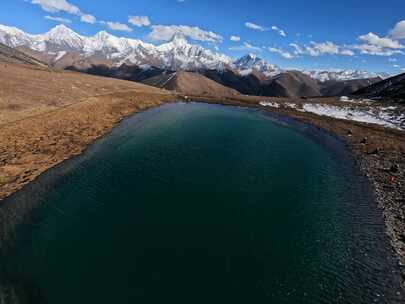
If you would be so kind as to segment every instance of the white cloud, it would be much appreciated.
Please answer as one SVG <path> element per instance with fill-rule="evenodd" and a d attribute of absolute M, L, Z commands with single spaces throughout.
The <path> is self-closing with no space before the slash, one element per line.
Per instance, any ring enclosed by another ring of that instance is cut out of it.
<path fill-rule="evenodd" d="M 342 55 L 349 56 L 354 56 L 355 54 L 352 50 L 346 49 L 344 49 L 340 51 L 341 56 Z"/>
<path fill-rule="evenodd" d="M 79 7 L 76 6 L 65 0 L 29 0 L 32 4 L 40 6 L 44 11 L 45 11 L 53 13 L 60 12 L 64 12 L 72 15 L 79 16 L 81 21 L 86 23 L 90 23 L 92 24 L 96 23 L 96 19 L 93 15 L 87 14 L 81 11 Z"/>
<path fill-rule="evenodd" d="M 271 47 L 267 48 L 267 50 L 272 53 L 276 53 L 280 55 L 284 58 L 287 59 L 291 59 L 295 58 L 295 56 L 289 52 L 283 50 L 280 48 Z"/>
<path fill-rule="evenodd" d="M 87 23 L 93 24 L 97 21 L 95 16 L 88 14 L 86 14 L 81 16 L 81 21 Z"/>
<path fill-rule="evenodd" d="M 289 45 L 295 49 L 295 52 L 293 52 L 297 55 L 301 55 L 305 53 L 305 52 L 304 48 L 299 45 L 295 43 L 292 43 Z"/>
<path fill-rule="evenodd" d="M 370 33 L 358 37 L 359 41 L 365 42 L 362 44 L 354 45 L 350 48 L 357 50 L 362 54 L 366 55 L 381 56 L 391 56 L 397 54 L 405 54 L 400 50 L 405 48 L 405 46 L 398 41 L 389 37 L 380 37 L 375 34 L 370 32 Z M 397 28 L 396 34 L 399 34 L 398 27 Z M 394 31 L 392 29 L 391 33 Z"/>
<path fill-rule="evenodd" d="M 253 45 L 247 42 L 244 42 L 243 45 L 231 47 L 230 46 L 229 50 L 236 51 L 248 51 L 261 52 L 262 50 L 261 48 Z"/>
<path fill-rule="evenodd" d="M 371 32 L 366 35 L 359 36 L 359 40 L 366 42 L 368 44 L 373 45 L 384 48 L 397 49 L 401 49 L 405 47 L 402 45 L 397 41 L 393 40 L 389 38 L 383 38 Z"/>
<path fill-rule="evenodd" d="M 311 42 L 312 47 L 307 47 L 307 49 L 311 55 L 312 56 L 319 56 L 325 54 L 329 54 L 334 55 L 339 54 L 339 47 L 335 44 L 331 42 L 327 41 L 328 42 L 315 43 L 317 42 Z"/>
<path fill-rule="evenodd" d="M 139 27 L 148 26 L 152 25 L 151 24 L 150 20 L 148 16 L 129 16 L 128 22 L 133 25 Z"/>
<path fill-rule="evenodd" d="M 389 58 L 388 61 L 391 62 L 396 62 L 399 61 L 395 58 Z"/>
<path fill-rule="evenodd" d="M 48 15 L 44 17 L 46 19 L 58 22 L 65 23 L 71 23 L 71 20 L 65 18 L 50 16 Z"/>
<path fill-rule="evenodd" d="M 193 27 L 182 25 L 173 25 L 169 26 L 159 25 L 154 25 L 150 28 L 152 28 L 152 32 L 148 35 L 149 39 L 157 41 L 167 41 L 171 39 L 176 34 L 181 34 L 194 40 L 199 41 L 210 42 L 215 43 L 219 43 L 223 41 L 223 37 L 211 31 L 207 31 L 203 30 L 198 27 Z"/>
<path fill-rule="evenodd" d="M 288 36 L 287 35 L 285 31 L 281 29 L 276 26 L 273 25 L 271 28 L 274 32 L 275 31 L 280 35 L 284 37 Z"/>
<path fill-rule="evenodd" d="M 336 55 L 353 56 L 355 55 L 353 51 L 347 48 L 343 48 L 329 41 L 325 42 L 318 43 L 312 41 L 310 46 L 300 46 L 294 43 L 290 44 L 295 50 L 295 55 L 307 55 L 315 57 L 325 55 Z"/>
<path fill-rule="evenodd" d="M 106 22 L 107 26 L 111 29 L 117 31 L 121 31 L 132 32 L 132 29 L 126 24 L 121 23 L 117 22 Z"/>
<path fill-rule="evenodd" d="M 405 20 L 401 20 L 403 21 L 398 22 L 395 26 L 390 32 L 390 36 L 394 39 L 405 39 Z"/>
<path fill-rule="evenodd" d="M 242 39 L 238 36 L 232 36 L 231 35 L 230 40 L 236 42 L 238 42 Z"/>
<path fill-rule="evenodd" d="M 60 11 L 75 15 L 80 15 L 81 12 L 79 8 L 65 0 L 32 0 L 31 3 L 37 5 L 39 5 L 45 11 L 54 13 L 56 12 L 60 12 Z"/>
<path fill-rule="evenodd" d="M 355 45 L 351 47 L 354 49 L 360 51 L 360 53 L 365 55 L 384 56 L 391 56 L 397 54 L 404 54 L 403 51 L 399 50 L 387 49 L 379 46 L 367 44 L 364 44 L 360 45 Z"/>
<path fill-rule="evenodd" d="M 262 31 L 263 32 L 268 30 L 268 29 L 262 26 L 258 25 L 254 23 L 248 22 L 246 22 L 245 25 L 247 28 L 258 31 Z"/>

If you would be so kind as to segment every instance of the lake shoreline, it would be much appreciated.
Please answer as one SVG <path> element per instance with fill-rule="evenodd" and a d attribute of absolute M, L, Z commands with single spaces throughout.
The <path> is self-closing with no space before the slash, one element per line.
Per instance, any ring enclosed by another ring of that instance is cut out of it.
<path fill-rule="evenodd" d="M 155 96 L 154 102 L 141 107 L 133 104 L 125 104 L 125 110 L 118 112 L 116 117 L 102 126 L 102 132 L 96 129 L 95 136 L 88 139 L 80 148 L 75 150 L 69 149 L 66 154 L 61 153 L 60 158 L 56 160 L 45 169 L 40 172 L 36 171 L 28 171 L 28 175 L 24 176 L 25 182 L 13 186 L 7 193 L 8 200 L 0 201 L 2 232 L 0 239 L 5 240 L 13 236 L 6 232 L 11 230 L 5 227 L 15 227 L 26 219 L 35 206 L 31 206 L 27 199 L 22 199 L 20 207 L 6 203 L 25 191 L 16 191 L 30 186 L 31 182 L 43 173 L 49 171 L 48 169 L 64 165 L 64 160 L 71 159 L 85 152 L 97 139 L 106 135 L 125 118 L 137 113 L 169 102 L 184 101 L 193 101 L 254 108 L 269 112 L 273 112 L 281 117 L 286 117 L 290 120 L 295 120 L 309 125 L 314 128 L 334 136 L 346 144 L 348 150 L 354 157 L 362 173 L 366 176 L 372 185 L 377 203 L 383 214 L 387 232 L 393 246 L 399 258 L 399 266 L 401 270 L 403 280 L 405 281 L 405 244 L 402 238 L 405 234 L 405 219 L 403 210 L 396 208 L 396 204 L 401 204 L 401 197 L 403 193 L 400 186 L 393 185 L 388 177 L 394 174 L 391 170 L 388 164 L 399 163 L 399 172 L 394 173 L 400 178 L 393 182 L 401 184 L 404 173 L 403 157 L 385 148 L 380 150 L 374 146 L 378 144 L 379 136 L 373 136 L 373 133 L 384 136 L 389 133 L 390 140 L 399 141 L 401 133 L 383 128 L 365 126 L 361 124 L 347 121 L 341 121 L 291 110 L 278 110 L 270 109 L 259 106 L 257 100 L 227 100 L 218 102 L 217 100 L 203 97 L 187 97 L 169 94 L 165 96 Z M 129 95 L 124 95 L 119 96 L 118 105 Z M 366 143 L 363 143 L 363 138 L 367 138 Z M 381 169 L 382 165 L 389 168 Z M 149 95 L 142 98 L 150 98 Z"/>
<path fill-rule="evenodd" d="M 94 153 L 98 153 L 99 149 L 103 149 L 103 145 L 107 144 L 115 137 L 125 130 L 129 123 L 136 121 L 140 116 L 134 115 L 123 120 L 121 124 L 111 132 L 111 136 L 106 136 L 97 140 L 93 143 L 89 145 L 85 152 L 47 171 L 38 179 L 24 187 L 24 190 L 18 192 L 5 202 L 10 204 L 11 207 L 21 203 L 22 209 L 27 201 L 36 202 L 41 200 L 42 192 L 46 192 L 59 184 L 63 183 L 63 176 L 68 175 L 72 168 L 94 157 Z M 361 176 L 357 176 L 358 169 L 354 159 L 340 139 L 314 127 L 283 115 L 270 113 L 261 109 L 241 107 L 240 111 L 250 111 L 263 115 L 272 120 L 269 123 L 273 122 L 287 128 L 291 129 L 312 140 L 319 146 L 325 147 L 328 152 L 337 162 L 342 161 L 348 167 L 353 169 L 354 179 L 360 178 L 362 186 L 364 181 L 364 192 L 366 197 L 371 197 L 367 200 L 371 204 L 371 208 L 377 210 L 372 199 L 371 189 L 369 183 Z M 33 225 L 38 221 L 35 205 L 32 205 L 34 217 L 25 225 L 18 225 L 22 231 L 17 231 L 18 237 L 24 232 L 29 235 Z M 380 232 L 373 234 L 381 237 L 381 246 L 390 253 L 391 248 L 387 239 L 382 237 L 384 226 L 382 218 L 380 222 L 376 211 L 376 225 L 382 228 Z M 392 257 L 380 263 L 387 269 L 394 269 L 395 262 L 394 254 L 392 251 Z M 160 113 L 160 106 L 152 109 L 147 113 Z M 365 258 L 360 255 L 359 260 Z M 396 269 L 397 278 L 400 277 Z M 148 114 L 143 119 L 152 115 Z M 350 205 L 345 207 L 351 209 Z M 163 105 L 163 110 L 167 106 Z M 38 189 L 43 191 L 38 193 Z M 239 111 L 236 107 L 235 111 Z M 356 209 L 355 205 L 352 209 Z M 392 289 L 397 291 L 397 288 Z M 169 107 L 173 105 L 167 105 Z"/>

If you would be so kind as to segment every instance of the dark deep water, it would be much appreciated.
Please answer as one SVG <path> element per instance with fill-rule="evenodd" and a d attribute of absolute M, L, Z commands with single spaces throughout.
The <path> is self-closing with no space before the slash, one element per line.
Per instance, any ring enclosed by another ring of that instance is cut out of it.
<path fill-rule="evenodd" d="M 108 136 L 100 140 L 81 156 L 54 170 L 24 191 L 34 194 L 42 189 L 42 195 L 31 198 L 42 200 L 42 207 L 36 210 L 33 222 L 20 231 L 14 249 L 4 261 L 3 268 L 39 288 L 49 304 L 88 303 L 352 303 L 396 303 L 399 280 L 393 271 L 395 262 L 385 235 L 380 213 L 376 209 L 366 183 L 355 169 L 342 144 L 322 133 L 311 139 L 301 133 L 310 131 L 305 127 L 295 126 L 302 131 L 277 123 L 274 118 L 257 111 L 213 105 L 177 103 L 150 110 L 126 120 Z"/>

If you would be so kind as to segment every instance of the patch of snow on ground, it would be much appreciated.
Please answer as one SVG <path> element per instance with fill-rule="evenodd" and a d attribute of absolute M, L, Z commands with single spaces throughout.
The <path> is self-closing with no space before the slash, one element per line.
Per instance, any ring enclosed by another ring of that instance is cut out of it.
<path fill-rule="evenodd" d="M 297 109 L 297 105 L 293 103 L 285 103 L 285 105 L 284 103 L 285 107 L 292 109 Z"/>
<path fill-rule="evenodd" d="M 389 110 L 395 110 L 398 108 L 394 106 L 389 106 L 387 107 L 383 107 L 380 109 L 384 111 Z"/>
<path fill-rule="evenodd" d="M 375 112 L 369 111 L 364 111 L 342 107 L 333 106 L 329 105 L 315 104 L 309 104 L 307 103 L 303 105 L 303 111 L 316 114 L 322 116 L 326 116 L 335 118 L 339 119 L 355 121 L 366 123 L 381 125 L 386 127 L 398 129 L 405 129 L 404 125 L 405 123 L 405 115 L 396 116 L 395 114 L 385 111 L 381 108 L 377 108 Z"/>
<path fill-rule="evenodd" d="M 281 106 L 277 103 L 275 102 L 271 102 L 263 101 L 259 103 L 261 106 L 265 106 L 266 108 L 266 106 L 274 108 L 278 108 Z"/>
<path fill-rule="evenodd" d="M 346 96 L 341 96 L 340 99 L 341 102 L 348 102 L 351 100 Z"/>
<path fill-rule="evenodd" d="M 345 96 L 341 96 L 339 100 L 341 101 L 339 102 L 346 102 L 360 104 L 365 104 L 367 105 L 371 103 L 373 101 L 369 99 L 350 99 L 349 97 Z"/>

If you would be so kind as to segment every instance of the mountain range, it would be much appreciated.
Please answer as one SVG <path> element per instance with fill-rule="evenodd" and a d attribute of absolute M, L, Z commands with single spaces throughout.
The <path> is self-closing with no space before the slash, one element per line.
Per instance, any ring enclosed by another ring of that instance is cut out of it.
<path fill-rule="evenodd" d="M 390 75 L 351 70 L 309 71 L 293 71 L 285 70 L 262 59 L 251 53 L 236 60 L 225 55 L 188 42 L 184 36 L 175 34 L 169 42 L 158 45 L 151 44 L 137 39 L 120 38 L 103 31 L 89 37 L 78 34 L 64 25 L 58 25 L 46 33 L 37 35 L 29 34 L 15 27 L 0 25 L 0 42 L 9 47 L 23 51 L 31 57 L 44 62 L 53 68 L 74 70 L 99 75 L 137 81 L 142 81 L 148 78 L 179 71 L 197 72 L 223 85 L 234 89 L 244 94 L 248 94 L 272 96 L 313 96 L 349 94 L 359 89 L 388 77 Z"/>

